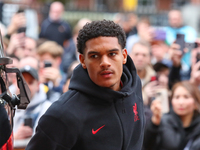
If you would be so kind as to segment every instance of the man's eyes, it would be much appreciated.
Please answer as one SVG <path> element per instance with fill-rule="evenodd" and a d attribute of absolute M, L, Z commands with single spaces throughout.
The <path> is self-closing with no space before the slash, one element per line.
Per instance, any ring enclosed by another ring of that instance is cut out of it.
<path fill-rule="evenodd" d="M 94 54 L 89 56 L 91 57 L 89 58 L 97 58 L 102 56 L 95 54 Z M 118 54 L 114 52 L 113 52 L 111 53 L 109 53 L 108 56 L 114 56 Z"/>
<path fill-rule="evenodd" d="M 110 56 L 115 56 L 117 54 L 113 52 L 114 53 L 109 53 Z"/>
<path fill-rule="evenodd" d="M 97 55 L 92 55 L 89 57 L 93 58 L 97 58 L 99 56 Z"/>

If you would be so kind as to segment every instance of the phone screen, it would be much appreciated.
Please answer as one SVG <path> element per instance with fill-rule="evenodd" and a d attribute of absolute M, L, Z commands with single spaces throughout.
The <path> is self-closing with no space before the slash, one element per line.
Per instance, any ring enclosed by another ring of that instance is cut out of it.
<path fill-rule="evenodd" d="M 52 66 L 51 62 L 47 61 L 44 62 L 44 67 L 46 68 L 47 67 L 51 67 Z"/>
<path fill-rule="evenodd" d="M 185 35 L 183 34 L 177 34 L 176 37 L 176 41 L 174 42 L 180 46 L 180 50 L 183 52 L 184 52 L 185 44 L 185 39 L 184 41 Z"/>

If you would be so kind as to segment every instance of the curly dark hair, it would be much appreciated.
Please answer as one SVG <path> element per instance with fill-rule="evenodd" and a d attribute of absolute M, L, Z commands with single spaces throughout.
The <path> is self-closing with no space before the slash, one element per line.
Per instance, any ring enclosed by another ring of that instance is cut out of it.
<path fill-rule="evenodd" d="M 117 37 L 118 39 L 119 44 L 121 45 L 122 49 L 124 49 L 126 44 L 126 38 L 124 30 L 117 24 L 112 21 L 108 20 L 103 20 L 101 21 L 92 21 L 91 23 L 87 23 L 79 32 L 77 39 L 77 48 L 79 53 L 83 54 L 84 50 L 86 46 L 85 44 L 88 40 L 102 36 L 109 37 Z"/>

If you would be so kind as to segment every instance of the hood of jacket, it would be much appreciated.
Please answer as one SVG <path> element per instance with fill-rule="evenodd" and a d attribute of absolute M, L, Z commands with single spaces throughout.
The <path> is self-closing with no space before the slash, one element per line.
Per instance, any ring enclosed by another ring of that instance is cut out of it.
<path fill-rule="evenodd" d="M 113 101 L 113 99 L 116 99 L 131 95 L 133 92 L 137 93 L 138 91 L 142 89 L 138 89 L 138 84 L 140 84 L 139 87 L 141 87 L 141 82 L 137 82 L 140 81 L 140 80 L 137 74 L 136 69 L 131 58 L 128 55 L 126 64 L 123 65 L 123 72 L 121 78 L 121 80 L 123 84 L 123 86 L 120 91 L 115 91 L 111 89 L 103 87 L 101 87 L 95 84 L 90 78 L 88 74 L 87 69 L 85 69 L 80 65 L 82 64 L 79 65 L 75 68 L 70 82 L 69 89 L 78 91 L 96 98 L 103 99 L 107 101 Z"/>

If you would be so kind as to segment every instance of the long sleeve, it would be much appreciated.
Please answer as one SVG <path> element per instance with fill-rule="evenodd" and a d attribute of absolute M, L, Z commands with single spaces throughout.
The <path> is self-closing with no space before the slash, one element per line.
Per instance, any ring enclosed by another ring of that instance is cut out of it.
<path fill-rule="evenodd" d="M 155 148 L 157 144 L 158 137 L 159 135 L 158 136 L 159 132 L 159 126 L 153 124 L 151 120 L 150 119 L 146 125 L 144 137 L 144 144 L 145 150 L 155 150 Z"/>
<path fill-rule="evenodd" d="M 40 120 L 38 125 L 36 129 L 36 133 L 33 137 L 29 143 L 26 148 L 26 150 L 70 150 L 75 144 L 78 137 L 78 131 L 75 124 L 73 124 L 70 120 L 73 118 L 71 117 L 70 116 L 69 124 L 67 124 L 60 119 L 52 116 L 46 115 L 44 115 Z M 61 115 L 60 118 L 62 118 Z"/>

